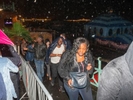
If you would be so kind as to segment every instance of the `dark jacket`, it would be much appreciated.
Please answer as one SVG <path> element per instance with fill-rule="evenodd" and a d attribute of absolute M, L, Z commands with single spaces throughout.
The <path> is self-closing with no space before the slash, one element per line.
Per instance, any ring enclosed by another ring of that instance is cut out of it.
<path fill-rule="evenodd" d="M 34 58 L 40 60 L 44 60 L 45 58 L 46 52 L 46 48 L 45 44 L 41 44 L 35 43 L 34 50 L 33 48 L 34 54 Z"/>
<path fill-rule="evenodd" d="M 133 100 L 133 42 L 132 42 L 127 51 L 124 55 L 113 60 L 108 63 L 104 68 L 102 72 L 102 73 L 99 84 L 97 95 L 97 100 Z"/>
<path fill-rule="evenodd" d="M 21 64 L 22 63 L 20 57 L 16 51 L 15 51 L 13 47 L 9 45 L 9 51 L 11 52 L 12 56 L 13 57 L 8 57 L 15 65 L 19 67 Z"/>
<path fill-rule="evenodd" d="M 76 59 L 76 55 L 72 56 L 71 53 L 71 52 L 72 51 L 68 50 L 65 52 L 64 53 L 62 56 L 58 69 L 59 75 L 63 78 L 66 83 L 67 83 L 68 80 L 71 79 L 69 75 L 69 72 L 78 72 L 78 66 L 75 64 L 77 63 Z M 90 62 L 93 68 L 89 71 L 88 72 L 88 76 L 93 73 L 94 66 L 94 62 L 91 54 L 90 51 L 87 56 L 87 59 L 85 56 L 85 62 L 84 60 L 85 64 L 85 68 L 84 68 L 85 70 L 87 66 Z M 87 70 L 84 71 L 87 72 Z M 70 57 L 71 55 L 71 59 Z"/>

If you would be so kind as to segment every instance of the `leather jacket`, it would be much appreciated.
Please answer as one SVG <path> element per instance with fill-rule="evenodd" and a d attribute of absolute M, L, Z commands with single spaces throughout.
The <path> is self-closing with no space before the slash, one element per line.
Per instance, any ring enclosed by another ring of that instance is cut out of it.
<path fill-rule="evenodd" d="M 41 44 L 35 43 L 34 50 L 34 58 L 40 60 L 42 59 L 43 61 L 45 58 L 46 52 L 46 48 L 45 44 Z"/>

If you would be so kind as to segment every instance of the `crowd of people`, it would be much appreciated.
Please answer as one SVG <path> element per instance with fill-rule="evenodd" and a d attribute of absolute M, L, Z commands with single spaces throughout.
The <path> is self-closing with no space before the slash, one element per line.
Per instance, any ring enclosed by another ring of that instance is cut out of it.
<path fill-rule="evenodd" d="M 35 70 L 39 79 L 43 83 L 46 75 L 50 81 L 51 86 L 54 87 L 55 85 L 56 80 L 58 79 L 59 89 L 60 92 L 66 92 L 69 97 L 70 100 L 78 100 L 79 94 L 80 94 L 83 100 L 93 100 L 92 92 L 90 84 L 90 80 L 93 74 L 95 65 L 93 57 L 91 52 L 89 49 L 90 44 L 89 44 L 88 40 L 82 37 L 79 37 L 74 40 L 73 45 L 71 43 L 65 36 L 65 34 L 61 34 L 59 37 L 52 42 L 48 39 L 47 38 L 44 42 L 44 36 L 40 35 L 32 42 L 31 43 L 27 43 L 25 39 L 22 40 L 21 47 L 21 54 L 26 61 L 30 63 L 32 67 L 35 66 Z M 133 89 L 132 87 L 133 83 L 132 78 L 133 80 L 133 69 L 132 64 L 133 57 L 132 52 L 133 48 L 133 44 L 132 42 L 127 51 L 124 55 L 113 60 L 106 65 L 103 69 L 101 77 L 99 81 L 99 85 L 97 93 L 97 100 L 132 100 L 133 96 Z M 2 45 L 0 45 L 0 88 L 1 89 L 0 96 L 0 100 L 12 100 L 14 99 L 19 100 L 19 67 L 21 64 L 21 60 L 19 56 L 12 46 L 8 45 Z M 6 46 L 8 47 L 8 51 L 6 48 Z M 8 54 L 6 51 L 10 52 Z M 5 78 L 1 79 L 3 76 Z"/>
<path fill-rule="evenodd" d="M 92 94 L 90 84 L 89 82 L 90 78 L 91 74 L 92 75 L 94 67 L 94 63 L 92 55 L 89 49 L 89 43 L 86 39 L 81 37 L 76 39 L 75 40 L 73 44 L 67 39 L 64 33 L 63 33 L 51 43 L 49 39 L 44 40 L 42 36 L 40 35 L 38 36 L 34 42 L 35 43 L 27 44 L 25 39 L 22 40 L 21 49 L 21 53 L 23 56 L 31 65 L 32 66 L 34 61 L 37 75 L 41 82 L 42 81 L 43 82 L 45 78 L 45 74 L 47 76 L 50 81 L 51 86 L 55 86 L 55 82 L 58 82 L 55 80 L 58 80 L 59 87 L 59 91 L 62 92 L 66 92 L 71 100 L 76 100 L 75 98 L 79 99 L 78 98 L 78 94 L 80 93 L 83 99 L 86 100 L 93 100 L 92 98 Z M 73 72 L 76 74 L 80 76 L 84 76 L 85 80 L 84 81 L 84 86 L 76 88 L 73 84 L 73 81 L 68 73 Z M 80 75 L 79 73 L 84 73 L 84 75 Z"/>

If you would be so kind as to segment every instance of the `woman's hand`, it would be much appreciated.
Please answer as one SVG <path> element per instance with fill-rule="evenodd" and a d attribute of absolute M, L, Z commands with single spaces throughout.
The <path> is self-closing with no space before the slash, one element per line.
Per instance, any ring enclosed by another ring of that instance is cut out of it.
<path fill-rule="evenodd" d="M 72 80 L 70 78 L 68 81 L 68 84 L 71 88 L 72 86 Z"/>
<path fill-rule="evenodd" d="M 88 71 L 92 68 L 92 64 L 91 66 L 90 62 L 86 68 Z"/>

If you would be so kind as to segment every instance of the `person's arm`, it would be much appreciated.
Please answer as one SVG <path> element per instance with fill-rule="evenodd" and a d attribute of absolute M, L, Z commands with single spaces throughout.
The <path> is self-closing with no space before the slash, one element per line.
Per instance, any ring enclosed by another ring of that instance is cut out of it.
<path fill-rule="evenodd" d="M 109 66 L 107 65 L 103 70 L 99 83 L 97 94 L 97 100 L 116 100 L 117 96 L 119 93 L 121 87 L 120 86 L 120 82 L 119 77 L 120 79 L 120 74 L 118 70 L 111 64 Z"/>
<path fill-rule="evenodd" d="M 92 53 L 90 52 L 92 51 L 89 51 L 89 55 L 88 56 L 89 60 L 88 67 L 90 67 L 90 70 L 89 68 L 87 69 L 90 75 L 92 75 L 94 70 L 95 65 Z"/>
<path fill-rule="evenodd" d="M 68 60 L 66 60 L 69 55 L 69 52 L 71 51 L 67 51 L 65 52 L 64 52 L 61 58 L 58 68 L 58 72 L 60 76 L 61 77 L 66 80 L 68 81 L 70 79 L 69 72 L 69 66 L 66 65 L 66 61 Z"/>
<path fill-rule="evenodd" d="M 62 54 L 56 54 L 52 53 L 51 52 L 50 57 L 58 57 L 56 56 L 61 57 Z"/>
<path fill-rule="evenodd" d="M 12 46 L 8 45 L 10 46 L 8 46 L 9 48 L 10 53 L 11 51 L 12 57 L 7 57 L 17 66 L 19 66 L 21 64 L 21 60 L 19 56 Z"/>

